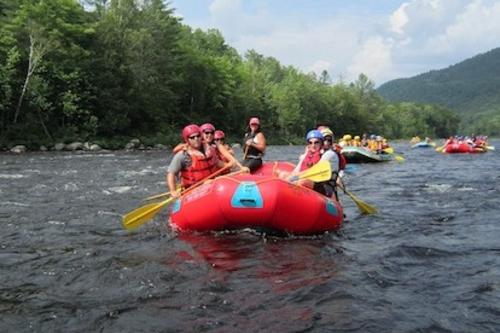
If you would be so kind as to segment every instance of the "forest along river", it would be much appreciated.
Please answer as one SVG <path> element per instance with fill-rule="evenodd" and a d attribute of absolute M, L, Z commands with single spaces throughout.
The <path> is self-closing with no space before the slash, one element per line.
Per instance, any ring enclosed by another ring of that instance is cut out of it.
<path fill-rule="evenodd" d="M 500 153 L 496 151 L 475 155 L 444 155 L 429 149 L 409 149 L 410 145 L 401 143 L 395 148 L 407 161 L 351 166 L 345 181 L 351 193 L 380 209 L 378 215 L 362 216 L 349 197 L 341 195 L 348 221 L 339 232 L 312 237 L 277 238 L 246 231 L 211 234 L 176 234 L 164 224 L 167 218 L 165 211 L 135 232 L 124 231 L 121 226 L 121 215 L 143 204 L 142 198 L 166 191 L 164 179 L 170 155 L 164 151 L 90 153 L 29 153 L 22 155 L 0 154 L 0 332 L 184 332 L 188 331 L 245 332 L 337 331 L 366 332 L 500 332 Z M 295 161 L 303 147 L 270 147 L 266 159 Z M 500 147 L 499 140 L 491 143 Z"/>

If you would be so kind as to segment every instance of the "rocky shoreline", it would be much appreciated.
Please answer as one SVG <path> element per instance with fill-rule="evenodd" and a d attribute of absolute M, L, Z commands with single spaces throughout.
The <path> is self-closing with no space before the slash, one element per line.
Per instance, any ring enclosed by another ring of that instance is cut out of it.
<path fill-rule="evenodd" d="M 29 149 L 24 145 L 15 145 L 9 149 L 4 147 L 3 151 L 12 153 L 17 154 L 21 154 L 30 151 L 42 151 L 40 152 L 49 151 L 80 151 L 78 150 L 96 152 L 110 149 L 103 149 L 100 145 L 90 142 L 74 142 L 67 144 L 61 142 L 48 147 L 42 144 L 38 150 Z M 139 139 L 133 139 L 124 145 L 123 150 L 161 150 L 168 149 L 168 146 L 163 144 L 156 144 L 153 146 L 143 144 Z"/>

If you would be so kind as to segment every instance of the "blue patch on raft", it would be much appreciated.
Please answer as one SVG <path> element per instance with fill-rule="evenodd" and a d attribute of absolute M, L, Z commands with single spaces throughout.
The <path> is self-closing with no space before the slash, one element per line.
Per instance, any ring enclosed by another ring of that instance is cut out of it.
<path fill-rule="evenodd" d="M 258 187 L 255 182 L 241 182 L 235 191 L 232 197 L 231 202 L 231 206 L 234 208 L 263 208 L 263 201 L 262 196 Z"/>
<path fill-rule="evenodd" d="M 337 208 L 331 200 L 326 200 L 326 210 L 330 215 L 337 216 L 338 214 Z"/>
<path fill-rule="evenodd" d="M 173 214 L 178 212 L 181 208 L 181 199 L 180 201 L 179 199 L 175 201 L 171 206 L 171 213 Z"/>

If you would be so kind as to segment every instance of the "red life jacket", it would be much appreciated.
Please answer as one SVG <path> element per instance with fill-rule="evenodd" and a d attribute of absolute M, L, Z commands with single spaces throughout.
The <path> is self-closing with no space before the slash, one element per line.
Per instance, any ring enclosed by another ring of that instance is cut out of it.
<path fill-rule="evenodd" d="M 205 153 L 202 157 L 198 154 L 191 153 L 191 150 L 187 150 L 186 153 L 191 160 L 191 165 L 185 169 L 181 170 L 181 177 L 182 185 L 185 189 L 205 178 L 210 175 L 218 169 L 217 164 L 218 158 L 216 150 L 213 146 L 209 145 L 205 145 Z"/>
<path fill-rule="evenodd" d="M 307 150 L 306 155 L 301 164 L 300 171 L 303 171 L 309 168 L 313 165 L 317 163 L 321 158 L 321 153 L 319 150 L 312 152 L 314 151 Z"/>

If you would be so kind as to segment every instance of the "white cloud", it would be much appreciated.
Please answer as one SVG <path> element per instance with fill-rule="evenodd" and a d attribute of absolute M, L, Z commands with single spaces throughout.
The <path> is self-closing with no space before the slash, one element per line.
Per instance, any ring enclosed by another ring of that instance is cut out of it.
<path fill-rule="evenodd" d="M 220 29 L 229 44 L 237 48 L 242 54 L 249 49 L 254 49 L 262 55 L 276 57 L 283 65 L 292 65 L 298 67 L 306 72 L 313 71 L 319 74 L 325 68 L 334 80 L 340 77 L 349 81 L 355 80 L 360 73 L 364 73 L 377 84 L 396 78 L 410 76 L 433 69 L 438 69 L 463 60 L 474 55 L 500 46 L 500 0 L 407 0 L 392 12 L 380 13 L 333 13 L 320 19 L 313 19 L 296 12 L 294 16 L 281 15 L 275 18 L 270 10 L 271 3 L 266 1 L 255 2 L 256 6 L 250 7 L 241 0 L 213 0 L 209 8 L 211 15 L 211 26 Z"/>
<path fill-rule="evenodd" d="M 410 3 L 403 3 L 390 17 L 390 23 L 391 25 L 390 30 L 395 32 L 399 34 L 403 34 L 403 30 L 404 26 L 408 23 L 409 19 L 405 9 L 409 4 Z"/>
<path fill-rule="evenodd" d="M 352 80 L 356 78 L 361 73 L 367 75 L 369 79 L 382 80 L 387 79 L 387 76 L 389 76 L 392 65 L 392 61 L 391 54 L 392 44 L 390 40 L 385 40 L 378 36 L 369 39 L 364 42 L 359 52 L 354 55 L 352 62 L 347 69 L 348 77 Z"/>

